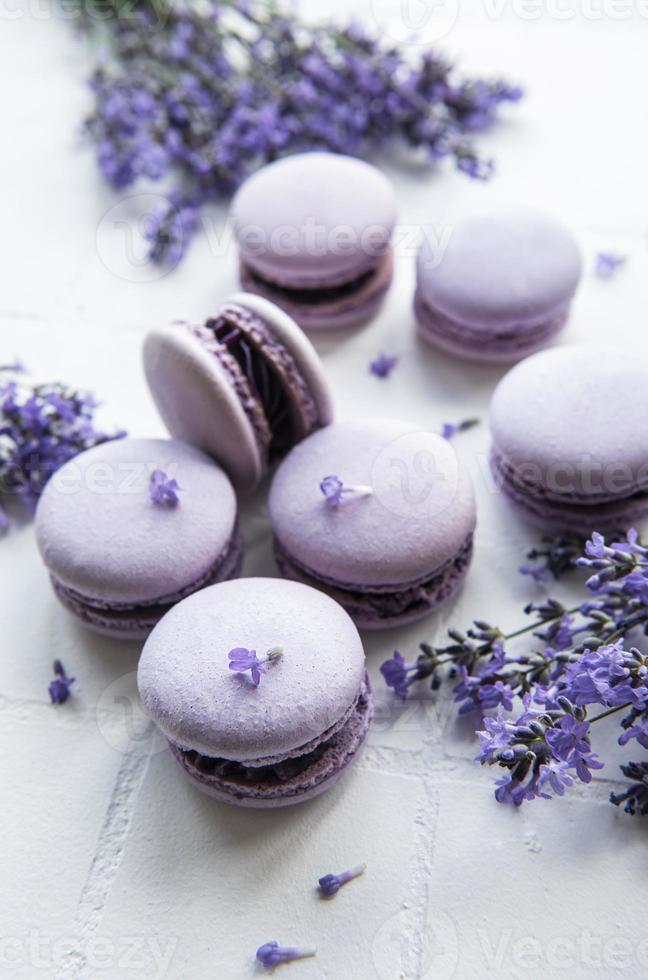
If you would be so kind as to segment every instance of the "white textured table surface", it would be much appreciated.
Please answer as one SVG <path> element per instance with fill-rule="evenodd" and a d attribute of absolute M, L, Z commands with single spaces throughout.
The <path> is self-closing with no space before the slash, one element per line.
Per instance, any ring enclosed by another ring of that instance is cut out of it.
<path fill-rule="evenodd" d="M 606 803 L 617 769 L 563 801 L 537 802 L 514 812 L 493 802 L 493 773 L 475 765 L 470 726 L 459 726 L 447 694 L 394 709 L 377 682 L 378 714 L 366 753 L 353 772 L 324 798 L 283 813 L 244 812 L 217 804 L 191 789 L 140 713 L 133 682 L 138 646 L 94 638 L 79 629 L 55 602 L 36 552 L 31 524 L 17 524 L 0 546 L 2 666 L 0 705 L 2 807 L 0 923 L 0 977 L 235 979 L 257 975 L 253 951 L 266 939 L 318 947 L 318 957 L 283 969 L 299 978 L 591 978 L 642 977 L 648 974 L 648 928 L 645 915 L 646 829 Z M 137 435 L 163 434 L 140 373 L 139 348 L 145 327 L 179 317 L 201 319 L 235 284 L 235 256 L 223 241 L 218 211 L 179 271 L 153 281 L 115 222 L 134 213 L 138 200 L 119 204 L 98 178 L 91 155 L 75 134 L 88 101 L 82 82 L 88 61 L 67 25 L 52 20 L 35 0 L 0 4 L 0 106 L 3 129 L 0 174 L 3 232 L 0 244 L 0 363 L 17 354 L 41 377 L 91 386 L 105 401 L 107 415 Z M 530 96 L 486 142 L 498 157 L 499 177 L 486 187 L 449 172 L 430 180 L 412 169 L 394 169 L 405 227 L 509 198 L 552 209 L 574 228 L 582 243 L 588 267 L 565 341 L 646 345 L 647 274 L 645 183 L 648 161 L 645 56 L 648 22 L 635 2 L 491 3 L 466 3 L 442 44 L 470 70 L 504 72 L 526 84 Z M 342 414 L 389 413 L 435 429 L 444 421 L 484 414 L 499 371 L 471 369 L 419 347 L 412 332 L 412 251 L 401 245 L 396 284 L 381 316 L 366 330 L 319 344 Z M 371 675 L 397 644 L 409 656 L 421 639 L 441 640 L 448 625 L 465 627 L 475 615 L 513 628 L 534 588 L 515 571 L 533 538 L 493 492 L 486 475 L 487 430 L 483 425 L 456 443 L 474 470 L 480 509 L 475 566 L 461 596 L 431 619 L 399 632 L 366 637 Z M 274 573 L 262 493 L 245 507 L 246 573 Z M 368 872 L 327 904 L 312 889 L 319 875 L 364 861 Z M 47 687 L 55 655 L 78 679 L 73 700 L 58 710 L 48 704 Z M 600 283 L 589 274 L 597 248 L 626 252 L 630 260 L 613 283 Z M 401 355 L 400 366 L 387 383 L 369 376 L 366 364 L 380 349 Z M 357 4 L 357 14 L 372 17 L 369 1 Z M 373 4 L 379 14 L 398 4 Z"/>

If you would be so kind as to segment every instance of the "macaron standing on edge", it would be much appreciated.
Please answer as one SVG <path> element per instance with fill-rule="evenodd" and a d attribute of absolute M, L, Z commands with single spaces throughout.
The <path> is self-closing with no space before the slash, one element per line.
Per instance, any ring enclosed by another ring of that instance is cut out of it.
<path fill-rule="evenodd" d="M 386 177 L 373 166 L 355 158 L 324 152 L 309 152 L 290 156 L 269 164 L 250 177 L 236 193 L 230 211 L 240 254 L 240 277 L 243 288 L 266 297 L 287 310 L 304 329 L 347 327 L 364 323 L 376 314 L 388 291 L 393 275 L 393 257 L 390 243 L 396 219 L 395 193 Z"/>
<path fill-rule="evenodd" d="M 570 232 L 552 217 L 528 209 L 519 209 L 473 215 L 456 221 L 444 248 L 425 235 L 417 260 L 417 283 L 414 306 L 421 339 L 453 355 L 478 362 L 506 363 L 520 359 L 547 345 L 561 332 L 566 323 L 570 305 L 581 276 L 582 262 L 578 245 Z"/>
<path fill-rule="evenodd" d="M 182 323 L 150 331 L 145 339 L 143 353 L 146 378 L 161 417 L 172 436 L 197 446 L 219 461 L 240 491 L 252 490 L 273 463 L 282 458 L 292 446 L 333 419 L 332 401 L 321 361 L 307 337 L 287 314 L 264 298 L 247 294 L 234 294 L 202 326 L 195 327 Z"/>
<path fill-rule="evenodd" d="M 223 470 L 197 448 L 172 440 L 122 438 L 96 446 L 66 463 L 48 482 L 37 507 L 35 526 L 38 545 L 58 599 L 77 619 L 95 632 L 122 639 L 143 639 L 171 606 L 198 588 L 239 575 L 243 557 L 243 545 L 237 522 L 237 503 L 233 487 Z"/>
<path fill-rule="evenodd" d="M 293 450 L 276 471 L 270 491 L 269 503 L 277 563 L 284 576 L 324 590 L 343 606 L 361 629 L 380 629 L 404 624 L 425 616 L 460 588 L 470 564 L 476 518 L 475 501 L 471 480 L 448 440 L 403 421 L 372 419 L 337 422 L 310 437 Z"/>
<path fill-rule="evenodd" d="M 278 579 L 247 578 L 206 588 L 175 606 L 158 625 L 146 642 L 138 668 L 138 688 L 145 709 L 167 738 L 174 757 L 197 788 L 222 801 L 255 808 L 281 807 L 311 799 L 332 786 L 356 757 L 366 737 L 373 709 L 362 644 L 355 626 L 341 607 L 322 593 L 299 584 Z M 260 673 L 230 670 L 230 653 L 260 662 Z"/>
<path fill-rule="evenodd" d="M 584 534 L 629 529 L 648 517 L 648 358 L 601 346 L 565 346 L 534 354 L 511 369 L 501 380 L 494 393 L 490 409 L 491 465 L 497 488 L 518 506 L 519 512 L 541 527 Z"/>

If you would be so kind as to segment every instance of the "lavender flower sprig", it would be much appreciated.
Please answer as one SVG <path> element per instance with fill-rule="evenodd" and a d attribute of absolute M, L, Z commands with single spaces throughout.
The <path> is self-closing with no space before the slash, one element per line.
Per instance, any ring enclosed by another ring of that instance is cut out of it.
<path fill-rule="evenodd" d="M 590 749 L 591 725 L 618 713 L 621 730 L 618 741 L 622 746 L 632 741 L 648 749 L 648 657 L 630 643 L 630 635 L 637 629 L 648 635 L 648 550 L 631 530 L 625 538 L 608 545 L 597 532 L 585 545 L 585 553 L 575 561 L 570 553 L 569 564 L 592 572 L 585 584 L 591 596 L 571 610 L 552 597 L 524 608 L 534 618 L 530 624 L 508 634 L 484 621 L 476 621 L 465 634 L 452 629 L 449 646 L 437 648 L 421 643 L 419 658 L 408 665 L 399 651 L 380 668 L 386 682 L 400 698 L 406 698 L 412 685 L 427 678 L 435 690 L 446 675 L 455 679 L 454 696 L 461 713 L 495 711 L 495 716 L 484 716 L 478 761 L 506 770 L 496 785 L 496 800 L 517 805 L 537 797 L 561 796 L 577 780 L 587 783 L 603 764 Z M 648 813 L 648 765 L 632 762 L 622 770 L 634 783 L 625 793 L 610 795 L 614 804 L 626 803 L 626 812 Z M 514 642 L 526 634 L 533 636 L 533 647 L 518 650 Z"/>
<path fill-rule="evenodd" d="M 290 962 L 296 960 L 315 956 L 316 952 L 315 948 L 281 947 L 278 942 L 273 940 L 265 943 L 257 949 L 256 956 L 257 960 L 266 968 L 272 968 L 283 963 Z"/>
<path fill-rule="evenodd" d="M 480 157 L 473 138 L 496 122 L 502 104 L 519 101 L 522 89 L 499 79 L 458 78 L 452 66 L 435 51 L 425 50 L 418 58 L 353 23 L 343 26 L 302 23 L 290 7 L 253 0 L 235 4 L 228 0 L 213 0 L 204 6 L 150 0 L 134 5 L 115 0 L 96 2 L 102 14 L 94 20 L 89 0 L 76 0 L 85 29 L 108 41 L 109 57 L 100 61 L 90 80 L 95 106 L 85 128 L 95 144 L 98 165 L 105 179 L 119 191 L 142 181 L 174 181 L 166 202 L 150 220 L 146 232 L 154 262 L 178 263 L 198 225 L 202 205 L 231 193 L 256 167 L 292 152 L 316 149 L 361 156 L 396 141 L 433 160 L 452 159 L 460 171 L 475 179 L 487 179 L 493 171 L 493 161 Z"/>
<path fill-rule="evenodd" d="M 21 376 L 5 377 L 5 371 L 0 376 L 0 496 L 17 498 L 30 509 L 34 508 L 47 482 L 60 467 L 81 452 L 110 439 L 124 436 L 123 432 L 107 434 L 96 427 L 95 414 L 98 404 L 91 394 L 59 382 L 46 384 L 30 384 L 23 376 L 24 368 L 18 364 L 7 367 L 8 376 L 18 370 Z M 0 528 L 8 527 L 8 520 L 0 506 Z"/>

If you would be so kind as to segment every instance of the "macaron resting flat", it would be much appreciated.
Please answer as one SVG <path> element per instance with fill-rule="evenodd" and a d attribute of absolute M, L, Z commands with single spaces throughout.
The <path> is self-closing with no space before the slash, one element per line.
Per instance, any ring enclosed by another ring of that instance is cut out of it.
<path fill-rule="evenodd" d="M 271 487 L 269 505 L 275 540 L 276 559 L 283 576 L 322 589 L 343 605 L 360 628 L 377 629 L 404 624 L 424 616 L 459 589 L 470 563 L 475 522 L 475 502 L 470 478 L 447 440 L 404 421 L 372 420 L 335 423 L 297 446 L 278 468 Z M 321 486 L 326 477 L 332 477 L 325 486 L 326 495 Z"/>
<path fill-rule="evenodd" d="M 62 604 L 86 626 L 99 633 L 123 639 L 137 639 L 146 636 L 161 617 L 175 603 L 197 589 L 239 575 L 243 556 L 242 538 L 238 529 L 236 496 L 228 477 L 210 458 L 195 448 L 174 440 L 124 438 L 99 445 L 68 462 L 50 479 L 38 504 L 35 525 L 38 545 L 56 594 Z M 168 481 L 174 479 L 180 488 L 175 491 Z"/>
<path fill-rule="evenodd" d="M 533 522 L 559 531 L 568 530 L 588 535 L 595 531 L 619 530 L 634 526 L 648 515 L 648 360 L 613 348 L 594 346 L 566 346 L 538 353 L 512 368 L 498 384 L 491 403 L 490 418 L 492 437 L 491 463 L 497 489 L 505 492 Z"/>
<path fill-rule="evenodd" d="M 183 323 L 150 331 L 145 339 L 143 355 L 146 378 L 157 406 L 170 434 L 206 451 L 224 467 L 239 490 L 252 490 L 268 469 L 304 437 L 330 422 L 334 411 L 322 364 L 310 341 L 287 314 L 263 298 L 247 294 L 237 294 L 228 299 L 204 325 L 196 327 Z"/>
<path fill-rule="evenodd" d="M 565 327 L 569 308 L 581 275 L 581 258 L 578 246 L 570 232 L 555 219 L 534 211 L 514 210 L 473 215 L 458 221 L 453 227 L 447 245 L 441 246 L 429 236 L 425 237 L 418 256 L 415 307 L 420 336 L 431 344 L 461 358 L 482 362 L 508 362 L 517 360 L 547 345 Z"/>
<path fill-rule="evenodd" d="M 313 798 L 333 785 L 358 753 L 366 737 L 373 709 L 362 644 L 355 626 L 341 607 L 323 594 L 299 584 L 275 579 L 249 578 L 214 586 L 194 594 L 170 610 L 146 642 L 138 668 L 138 685 L 144 708 L 167 738 L 175 758 L 197 788 L 222 801 L 257 808 L 285 806 Z M 242 648 L 263 663 L 257 685 L 250 671 L 232 672 L 228 655 Z M 269 650 L 279 658 L 263 662 Z"/>
<path fill-rule="evenodd" d="M 232 203 L 231 216 L 240 254 L 240 277 L 243 288 L 271 299 L 289 312 L 304 329 L 347 327 L 365 322 L 375 315 L 385 297 L 392 279 L 393 261 L 390 243 L 396 218 L 395 194 L 387 178 L 372 165 L 354 158 L 323 152 L 308 152 L 281 159 L 259 170 L 241 186 Z"/>

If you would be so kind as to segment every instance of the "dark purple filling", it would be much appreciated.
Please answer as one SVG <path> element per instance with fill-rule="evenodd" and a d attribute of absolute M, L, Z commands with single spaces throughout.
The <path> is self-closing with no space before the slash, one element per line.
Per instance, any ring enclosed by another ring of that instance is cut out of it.
<path fill-rule="evenodd" d="M 371 268 L 365 272 L 349 281 L 328 287 L 319 286 L 294 288 L 278 284 L 265 278 L 249 265 L 245 264 L 244 269 L 245 280 L 254 284 L 263 294 L 273 298 L 281 305 L 283 300 L 293 304 L 305 305 L 312 304 L 317 305 L 330 303 L 352 297 L 369 283 L 375 274 L 377 266 Z"/>
<path fill-rule="evenodd" d="M 203 329 L 214 339 L 216 356 L 227 354 L 230 359 L 230 370 L 238 370 L 249 391 L 248 399 L 261 415 L 261 421 L 254 415 L 251 421 L 270 464 L 280 460 L 295 444 L 320 426 L 319 412 L 309 389 L 290 352 L 271 335 L 263 322 L 247 309 L 230 304 L 216 317 L 209 319 Z M 245 410 L 245 399 L 240 391 L 241 401 Z M 257 430 L 262 422 L 263 434 Z"/>
<path fill-rule="evenodd" d="M 426 580 L 400 588 L 385 587 L 381 590 L 369 587 L 363 590 L 359 587 L 330 580 L 299 564 L 286 553 L 277 539 L 274 540 L 275 560 L 284 577 L 295 578 L 318 587 L 322 587 L 346 609 L 356 621 L 381 620 L 422 615 L 452 595 L 462 581 L 472 558 L 473 538 L 471 533 L 456 558 L 442 568 L 437 570 Z"/>
<path fill-rule="evenodd" d="M 171 748 L 187 769 L 193 770 L 202 775 L 226 780 L 229 786 L 250 786 L 270 788 L 281 785 L 300 776 L 329 753 L 334 754 L 342 747 L 348 736 L 348 724 L 336 730 L 332 736 L 326 739 L 305 754 L 274 762 L 268 765 L 252 766 L 241 762 L 203 755 L 193 750 L 185 750 L 172 743 Z M 365 715 L 371 708 L 371 694 L 367 682 L 363 685 L 348 723 L 352 725 L 355 718 Z"/>

